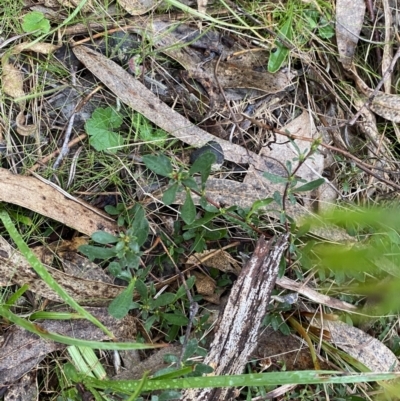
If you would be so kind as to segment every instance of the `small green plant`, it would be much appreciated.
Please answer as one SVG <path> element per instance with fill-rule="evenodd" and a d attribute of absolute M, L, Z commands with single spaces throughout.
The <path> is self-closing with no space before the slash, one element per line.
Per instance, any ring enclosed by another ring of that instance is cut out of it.
<path fill-rule="evenodd" d="M 168 135 L 164 130 L 155 127 L 151 124 L 149 120 L 139 113 L 135 113 L 132 122 L 135 129 L 136 134 L 134 139 L 135 141 L 140 140 L 144 142 L 153 144 L 160 147 L 164 145 Z"/>
<path fill-rule="evenodd" d="M 181 311 L 178 306 L 178 302 L 185 304 L 186 292 L 186 287 L 182 284 L 175 293 L 166 292 L 157 296 L 155 287 L 151 283 L 148 287 L 140 278 L 136 282 L 135 288 L 139 295 L 138 302 L 130 302 L 130 309 L 137 310 L 140 316 L 144 321 L 144 328 L 148 331 L 157 323 L 159 329 L 167 333 L 166 337 L 167 341 L 173 341 L 176 337 L 180 329 L 188 324 L 188 318 Z M 194 286 L 195 277 L 191 277 L 186 282 L 187 288 L 190 289 Z"/>
<path fill-rule="evenodd" d="M 83 245 L 78 249 L 91 260 L 97 259 L 104 260 L 113 260 L 109 263 L 108 270 L 113 276 L 124 280 L 129 283 L 126 289 L 117 297 L 113 300 L 109 306 L 109 313 L 116 318 L 122 318 L 128 313 L 130 309 L 137 276 L 146 275 L 146 271 L 139 270 L 139 267 L 142 254 L 141 248 L 147 239 L 149 230 L 148 222 L 145 216 L 144 209 L 137 203 L 123 219 L 128 219 L 131 223 L 126 232 L 122 232 L 117 236 L 102 231 L 96 232 L 92 235 L 92 240 L 102 245 L 108 245 L 108 248 L 90 245 Z M 115 211 L 119 211 L 116 207 Z"/>
<path fill-rule="evenodd" d="M 285 63 L 289 55 L 290 50 L 288 46 L 294 39 L 299 46 L 309 41 L 311 31 L 314 31 L 319 38 L 324 39 L 329 39 L 333 37 L 335 32 L 328 20 L 330 12 L 326 12 L 326 16 L 312 6 L 308 6 L 300 5 L 293 1 L 288 3 L 285 9 L 284 14 L 280 11 L 275 13 L 277 18 L 281 19 L 279 26 L 277 37 L 274 43 L 274 48 L 270 55 L 268 63 L 268 71 L 275 74 Z"/>
<path fill-rule="evenodd" d="M 196 160 L 188 171 L 182 168 L 177 171 L 174 170 L 168 157 L 164 155 L 154 156 L 156 155 L 147 155 L 143 156 L 143 161 L 148 168 L 157 174 L 166 177 L 170 178 L 169 187 L 165 192 L 162 199 L 165 204 L 169 205 L 173 203 L 176 197 L 178 191 L 186 191 L 186 197 L 180 211 L 182 219 L 186 224 L 192 224 L 196 217 L 196 209 L 192 197 L 191 190 L 201 195 L 201 205 L 207 204 L 205 197 L 205 184 L 211 172 L 211 165 L 215 163 L 216 157 L 212 152 L 205 152 Z M 194 177 L 195 173 L 200 173 L 201 179 L 201 188 Z"/>
<path fill-rule="evenodd" d="M 22 29 L 27 33 L 33 33 L 33 35 L 47 34 L 50 30 L 50 23 L 48 19 L 46 19 L 43 13 L 36 11 L 28 13 L 24 16 L 22 25 Z"/>
<path fill-rule="evenodd" d="M 87 120 L 85 124 L 85 129 L 89 137 L 90 144 L 98 151 L 102 151 L 106 150 L 113 153 L 117 152 L 117 147 L 123 145 L 123 137 L 118 133 L 114 132 L 114 130 L 120 128 L 123 120 L 121 115 L 112 107 L 105 108 L 97 108 L 93 113 L 90 119 Z"/>

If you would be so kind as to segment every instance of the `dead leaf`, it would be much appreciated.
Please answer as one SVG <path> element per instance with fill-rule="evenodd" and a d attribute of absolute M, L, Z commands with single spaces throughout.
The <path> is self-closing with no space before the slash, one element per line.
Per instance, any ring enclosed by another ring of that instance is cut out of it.
<path fill-rule="evenodd" d="M 60 48 L 62 46 L 60 45 L 56 45 L 49 43 L 47 43 L 39 42 L 32 45 L 28 42 L 24 42 L 17 45 L 12 50 L 13 54 L 17 54 L 22 52 L 25 51 L 30 51 L 35 52 L 46 55 L 51 54 L 56 50 Z"/>
<path fill-rule="evenodd" d="M 369 107 L 373 112 L 382 117 L 388 120 L 396 123 L 400 123 L 400 96 L 395 94 L 387 94 L 382 92 L 378 92 L 378 93 L 373 99 Z"/>
<path fill-rule="evenodd" d="M 78 6 L 82 3 L 82 0 L 44 0 L 44 4 L 46 7 L 55 8 L 59 8 L 60 5 L 66 7 L 72 8 L 76 8 Z M 94 10 L 92 3 L 92 0 L 87 0 L 84 6 L 83 5 L 82 11 L 86 13 Z"/>
<path fill-rule="evenodd" d="M 20 327 L 14 326 L 7 333 L 8 337 L 7 340 L 0 350 L 0 387 L 13 383 L 36 366 L 48 353 L 63 349 L 67 346 L 57 342 L 42 339 L 35 334 L 31 333 Z M 41 321 L 40 325 L 45 330 L 63 335 L 80 339 L 98 341 L 109 339 L 106 334 L 87 320 L 79 319 L 70 321 L 56 320 Z M 114 318 L 110 316 L 106 308 L 86 308 L 86 310 L 102 322 L 118 339 L 133 339 L 136 329 L 134 318 L 128 315 L 123 320 Z"/>
<path fill-rule="evenodd" d="M 93 262 L 92 262 L 85 257 L 75 252 L 64 251 L 60 253 L 61 261 L 65 273 L 78 278 L 94 281 L 100 281 L 106 283 L 112 284 L 112 280 L 100 266 Z"/>
<path fill-rule="evenodd" d="M 23 82 L 24 76 L 21 70 L 17 68 L 11 64 L 3 58 L 2 63 L 2 75 L 1 79 L 2 83 L 2 88 L 5 93 L 15 99 L 16 98 L 24 97 L 25 93 L 23 89 Z"/>
<path fill-rule="evenodd" d="M 113 220 L 83 201 L 70 199 L 56 189 L 33 177 L 12 174 L 8 169 L 0 169 L 0 201 L 16 204 L 60 222 L 79 231 L 89 236 L 97 231 L 102 230 L 114 233 L 118 231 L 117 225 Z"/>
<path fill-rule="evenodd" d="M 207 250 L 201 253 L 195 253 L 190 256 L 186 262 L 187 265 L 199 264 L 200 263 L 206 267 L 210 268 L 214 268 L 224 272 L 235 273 L 233 274 L 240 275 L 241 268 L 237 261 L 226 251 L 222 250 Z"/>
<path fill-rule="evenodd" d="M 346 324 L 340 321 L 332 321 L 324 320 L 323 325 L 324 329 L 329 330 L 332 343 L 360 362 L 372 371 L 377 372 L 400 371 L 399 362 L 395 354 L 380 341 L 357 328 Z"/>
<path fill-rule="evenodd" d="M 159 1 L 153 0 L 118 0 L 118 2 L 122 8 L 130 14 L 133 15 L 142 15 L 148 12 L 154 8 L 159 4 Z"/>
<path fill-rule="evenodd" d="M 29 284 L 29 290 L 42 297 L 58 302 L 63 302 L 61 298 L 49 288 L 45 282 L 38 276 L 24 257 L 10 246 L 4 238 L 0 237 L 0 286 L 8 286 L 13 283 L 21 286 L 25 284 Z M 78 302 L 83 305 L 92 305 L 101 306 L 106 305 L 126 288 L 98 281 L 81 279 L 77 277 L 71 276 L 49 266 L 45 266 L 55 281 L 59 284 Z"/>
<path fill-rule="evenodd" d="M 345 69 L 350 69 L 356 46 L 358 42 L 365 15 L 365 0 L 336 0 L 336 37 L 340 61 L 343 65 Z"/>
<path fill-rule="evenodd" d="M 190 273 L 196 277 L 195 285 L 198 293 L 204 297 L 205 297 L 205 299 L 209 300 L 210 298 L 214 300 L 216 295 L 217 296 L 216 300 L 218 301 L 212 303 L 219 303 L 219 296 L 216 292 L 216 282 L 210 277 L 200 272 L 194 271 Z"/>
<path fill-rule="evenodd" d="M 16 118 L 16 122 L 17 130 L 16 128 L 17 133 L 23 136 L 28 136 L 32 135 L 36 132 L 37 128 L 35 124 L 31 124 L 25 125 L 25 116 L 24 111 L 20 111 Z"/>

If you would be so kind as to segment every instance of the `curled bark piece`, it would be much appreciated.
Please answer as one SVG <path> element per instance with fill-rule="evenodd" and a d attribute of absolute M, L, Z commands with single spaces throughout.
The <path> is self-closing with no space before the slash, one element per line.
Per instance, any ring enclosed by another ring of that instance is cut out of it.
<path fill-rule="evenodd" d="M 262 320 L 266 314 L 271 292 L 274 287 L 279 269 L 279 265 L 282 255 L 288 244 L 288 234 L 284 234 L 277 239 L 273 239 L 268 242 L 262 236 L 258 241 L 252 257 L 245 266 L 233 287 L 223 314 L 218 318 L 216 333 L 209 352 L 204 362 L 214 368 L 214 374 L 219 375 L 241 374 L 249 357 L 257 345 Z M 184 400 L 208 401 L 229 400 L 233 398 L 234 388 L 210 388 L 198 390 L 189 390 L 184 393 Z"/>

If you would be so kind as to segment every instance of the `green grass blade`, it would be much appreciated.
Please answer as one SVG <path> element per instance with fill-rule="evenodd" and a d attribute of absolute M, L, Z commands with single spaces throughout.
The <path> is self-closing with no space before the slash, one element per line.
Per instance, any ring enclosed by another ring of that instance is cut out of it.
<path fill-rule="evenodd" d="M 275 372 L 252 374 L 248 374 L 225 376 L 214 376 L 194 377 L 166 380 L 148 380 L 143 387 L 142 391 L 148 391 L 178 389 L 202 388 L 213 387 L 211 388 L 231 387 L 254 386 L 274 386 L 288 384 L 339 384 L 383 381 L 396 379 L 400 378 L 400 373 L 361 373 L 353 374 L 331 371 L 316 371 Z M 126 393 L 130 393 L 136 389 L 141 383 L 141 381 L 103 381 L 91 378 L 82 378 L 84 384 L 87 384 L 95 388 L 113 391 L 120 391 Z"/>
<path fill-rule="evenodd" d="M 78 339 L 50 332 L 38 325 L 16 315 L 9 311 L 7 307 L 0 306 L 0 315 L 28 331 L 38 335 L 42 338 L 58 342 L 63 344 L 70 345 L 89 347 L 89 348 L 107 350 L 124 350 L 139 349 L 160 348 L 164 345 L 158 345 L 139 343 L 121 342 L 123 343 L 115 342 L 104 342 Z"/>

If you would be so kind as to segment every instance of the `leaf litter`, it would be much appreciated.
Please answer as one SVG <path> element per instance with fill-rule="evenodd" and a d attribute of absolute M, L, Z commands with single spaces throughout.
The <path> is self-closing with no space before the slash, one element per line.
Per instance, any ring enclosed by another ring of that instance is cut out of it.
<path fill-rule="evenodd" d="M 303 77 L 293 69 L 281 70 L 272 75 L 260 67 L 268 65 L 268 52 L 263 49 L 253 52 L 237 44 L 241 41 L 224 36 L 212 29 L 205 33 L 186 24 L 156 19 L 150 20 L 136 19 L 130 31 L 151 42 L 155 49 L 183 67 L 183 71 L 173 77 L 179 83 L 171 85 L 168 78 L 159 66 L 150 74 L 144 68 L 135 78 L 106 56 L 88 47 L 75 46 L 73 52 L 82 64 L 120 100 L 183 143 L 197 148 L 213 140 L 221 145 L 227 161 L 244 167 L 245 171 L 243 182 L 222 177 L 209 179 L 206 187 L 207 195 L 221 205 L 238 205 L 249 208 L 256 201 L 275 196 L 277 192 L 283 194 L 285 186 L 266 180 L 262 173 L 266 172 L 285 177 L 285 162 L 296 159 L 296 151 L 306 152 L 310 148 L 312 140 L 320 138 L 320 131 L 315 122 L 315 114 L 310 104 L 300 113 L 290 113 L 290 103 L 306 99 L 297 82 Z M 62 192 L 58 195 L 54 185 L 44 185 L 38 178 L 20 176 L 20 180 L 11 180 L 10 172 L 3 168 L 0 172 L 1 201 L 17 204 L 88 235 L 100 229 L 117 232 L 116 224 L 94 208 L 80 201 L 76 202 Z M 354 2 L 350 8 L 346 1 L 337 1 L 337 34 L 339 61 L 349 70 L 356 55 L 363 20 L 362 5 Z M 26 97 L 23 70 L 3 56 L 2 88 L 4 92 L 17 102 L 18 113 L 14 113 L 16 132 L 29 138 L 39 133 L 40 127 L 28 123 L 30 103 L 18 99 Z M 380 362 L 379 370 L 388 370 L 397 360 L 381 342 L 351 329 L 349 325 L 340 324 L 328 327 L 338 346 L 348 338 L 366 338 L 366 346 L 354 353 L 355 344 L 343 349 L 371 369 L 379 369 L 367 362 L 376 354 L 387 355 Z M 31 274 L 27 261 L 14 261 L 4 255 L 16 255 L 2 238 L 2 285 L 6 286 L 11 282 L 22 285 L 28 281 L 31 290 L 44 298 L 57 299 L 51 296 L 48 289 Z M 297 198 L 297 203 L 288 206 L 287 210 L 300 224 L 302 216 L 324 208 L 326 204 L 334 203 L 341 191 L 337 184 L 326 180 L 325 184 L 312 193 Z M 110 300 L 122 291 L 122 287 L 86 280 L 64 274 L 48 266 L 55 279 L 70 288 L 72 281 L 77 283 L 74 295 L 83 302 L 91 297 L 91 291 L 99 292 Z M 388 122 L 398 122 L 398 95 L 379 92 L 374 94 L 368 108 Z M 322 152 L 317 152 L 296 172 L 298 178 L 308 182 L 324 176 L 332 161 Z M 350 311 L 352 306 L 331 297 L 321 298 L 311 289 L 305 290 L 279 280 L 277 284 L 300 293 L 314 301 L 331 307 Z M 273 132 L 263 132 L 261 128 L 252 126 L 246 118 L 248 114 L 261 120 L 273 121 L 280 130 L 308 140 L 289 141 Z M 158 6 L 155 2 L 120 1 L 121 6 L 131 15 L 141 15 Z M 333 241 L 355 241 L 343 231 L 325 228 L 315 235 Z M 239 138 L 245 132 L 251 132 L 251 136 L 266 137 L 249 150 Z M 37 43 L 30 51 L 50 55 L 58 46 Z M 182 106 L 179 114 L 171 104 L 171 92 L 177 98 L 181 97 Z M 15 380 L 38 362 L 28 363 L 10 381 Z M 215 292 L 215 283 L 210 279 L 204 294 L 211 295 Z M 374 90 L 358 86 L 359 93 L 369 98 Z M 60 3 L 71 8 L 78 4 L 60 1 L 44 5 L 54 7 Z M 87 261 L 78 258 L 70 260 L 75 265 L 86 265 Z M 357 7 L 357 24 L 352 24 L 353 7 Z M 219 125 L 219 131 L 210 130 L 212 120 Z M 14 48 L 14 54 L 18 54 L 26 45 L 22 44 Z M 199 285 L 206 278 L 196 271 Z M 280 218 L 278 214 L 270 213 L 273 222 Z M 371 128 L 377 132 L 376 122 L 370 120 Z M 89 13 L 93 6 L 88 1 L 85 11 Z M 381 152 L 379 145 L 368 152 Z M 48 351 L 38 351 L 38 355 L 45 355 Z M 156 193 L 151 193 L 152 200 L 157 199 Z M 223 269 L 229 270 L 225 260 Z M 295 101 L 294 93 L 301 94 Z M 205 3 L 200 10 L 205 13 Z M 145 82 L 139 81 L 146 74 Z"/>

